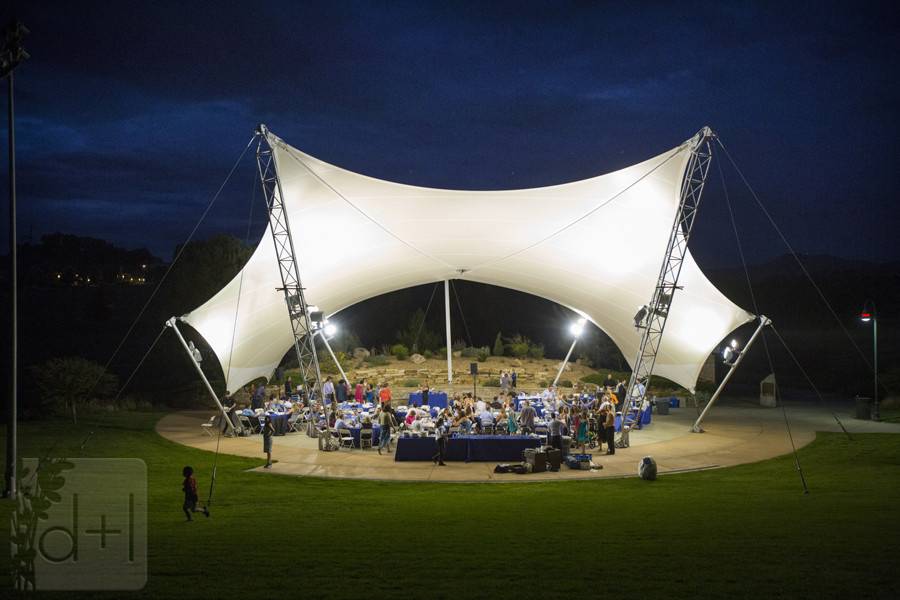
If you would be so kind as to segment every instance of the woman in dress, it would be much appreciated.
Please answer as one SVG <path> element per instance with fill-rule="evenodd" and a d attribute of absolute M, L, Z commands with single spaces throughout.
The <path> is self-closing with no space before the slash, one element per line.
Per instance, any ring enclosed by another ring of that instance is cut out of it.
<path fill-rule="evenodd" d="M 576 436 L 577 443 L 581 444 L 581 453 L 586 454 L 586 446 L 589 440 L 589 434 L 588 430 L 589 422 L 587 411 L 583 410 L 576 418 L 575 428 L 577 433 Z"/>

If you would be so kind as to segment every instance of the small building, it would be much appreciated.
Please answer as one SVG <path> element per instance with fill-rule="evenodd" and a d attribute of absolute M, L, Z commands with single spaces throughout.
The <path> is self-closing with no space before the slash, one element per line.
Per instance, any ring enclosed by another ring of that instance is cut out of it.
<path fill-rule="evenodd" d="M 760 405 L 766 407 L 777 407 L 777 385 L 774 373 L 770 374 L 760 382 Z"/>

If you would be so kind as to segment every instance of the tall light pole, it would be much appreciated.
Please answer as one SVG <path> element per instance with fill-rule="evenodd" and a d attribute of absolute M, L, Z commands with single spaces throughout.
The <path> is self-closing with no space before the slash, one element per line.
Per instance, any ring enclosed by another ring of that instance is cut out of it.
<path fill-rule="evenodd" d="M 13 73 L 16 67 L 29 56 L 20 43 L 29 30 L 20 22 L 13 20 L 6 28 L 2 49 L 0 49 L 0 79 L 6 76 L 8 83 L 8 133 L 9 155 L 9 228 L 11 319 L 11 362 L 10 395 L 8 406 L 7 441 L 7 453 L 4 497 L 14 498 L 17 492 L 16 479 L 17 447 L 17 251 L 16 218 L 15 122 L 14 99 L 14 78 Z"/>
<path fill-rule="evenodd" d="M 569 329 L 574 338 L 566 356 L 562 362 L 554 380 L 553 379 L 552 387 L 556 387 L 557 384 L 565 367 L 568 362 L 580 336 L 584 329 L 587 319 L 581 318 L 571 324 Z"/>
<path fill-rule="evenodd" d="M 872 322 L 873 326 L 873 343 L 874 365 L 874 382 L 872 411 L 871 416 L 873 420 L 880 420 L 880 411 L 878 395 L 878 353 L 877 330 L 877 310 L 874 301 L 867 301 L 859 316 L 860 320 L 864 323 Z"/>

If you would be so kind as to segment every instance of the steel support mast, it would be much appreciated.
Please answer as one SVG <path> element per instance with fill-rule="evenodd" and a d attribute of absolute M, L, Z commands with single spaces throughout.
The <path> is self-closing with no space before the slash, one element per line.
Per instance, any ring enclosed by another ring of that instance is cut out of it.
<path fill-rule="evenodd" d="M 283 291 L 292 329 L 294 346 L 300 370 L 301 384 L 310 407 L 315 399 L 323 400 L 321 390 L 321 373 L 314 340 L 314 329 L 300 276 L 298 261 L 288 220 L 288 214 L 274 156 L 273 143 L 280 141 L 268 131 L 265 125 L 260 124 L 258 128 L 257 164 L 264 197 L 268 210 L 270 228 L 274 242 Z"/>
<path fill-rule="evenodd" d="M 643 331 L 638 353 L 634 363 L 625 398 L 620 400 L 622 404 L 621 420 L 621 432 L 616 442 L 616 447 L 629 447 L 629 431 L 639 423 L 641 409 L 650 381 L 662 339 L 668 314 L 678 282 L 683 262 L 688 250 L 688 243 L 705 184 L 712 156 L 712 146 L 716 135 L 709 127 L 705 127 L 687 142 L 692 150 L 687 163 L 680 193 L 680 201 L 655 288 L 651 300 L 647 305 L 642 323 L 636 323 Z"/>

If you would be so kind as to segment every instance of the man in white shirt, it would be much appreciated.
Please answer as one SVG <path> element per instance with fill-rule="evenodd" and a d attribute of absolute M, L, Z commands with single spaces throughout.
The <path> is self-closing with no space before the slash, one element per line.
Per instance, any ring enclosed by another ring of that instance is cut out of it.
<path fill-rule="evenodd" d="M 475 412 L 480 415 L 481 413 L 485 411 L 486 405 L 486 403 L 479 397 L 476 402 L 475 405 L 476 410 Z"/>
<path fill-rule="evenodd" d="M 552 398 L 556 398 L 555 389 L 553 386 L 548 386 L 541 394 L 541 399 L 546 402 Z"/>

